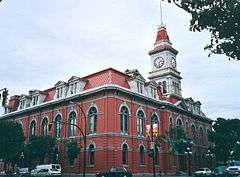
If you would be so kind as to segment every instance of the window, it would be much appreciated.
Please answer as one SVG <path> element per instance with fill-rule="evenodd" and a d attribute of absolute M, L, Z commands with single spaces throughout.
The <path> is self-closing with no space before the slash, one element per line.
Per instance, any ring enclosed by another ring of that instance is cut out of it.
<path fill-rule="evenodd" d="M 45 117 L 42 122 L 42 134 L 43 136 L 47 136 L 48 134 L 48 119 Z"/>
<path fill-rule="evenodd" d="M 128 133 L 128 124 L 129 112 L 126 106 L 124 106 L 121 108 L 120 115 L 120 120 L 121 132 L 124 133 Z"/>
<path fill-rule="evenodd" d="M 25 108 L 26 100 L 24 99 L 20 101 L 20 109 L 24 109 Z"/>
<path fill-rule="evenodd" d="M 191 126 L 192 137 L 195 141 L 196 139 L 196 129 L 194 125 Z"/>
<path fill-rule="evenodd" d="M 156 89 L 152 87 L 150 87 L 151 97 L 156 98 Z"/>
<path fill-rule="evenodd" d="M 96 133 L 97 121 L 97 109 L 95 107 L 91 107 L 88 113 L 88 122 L 89 128 L 88 126 L 89 130 L 89 133 L 92 134 L 92 133 Z"/>
<path fill-rule="evenodd" d="M 199 134 L 200 132 L 200 144 L 203 144 L 204 142 L 204 132 L 202 127 L 200 127 L 199 132 L 200 130 Z"/>
<path fill-rule="evenodd" d="M 139 158 L 140 162 L 140 165 L 144 165 L 145 163 L 145 152 L 144 147 L 142 144 L 139 149 L 139 154 L 140 160 Z"/>
<path fill-rule="evenodd" d="M 127 144 L 123 144 L 122 149 L 122 164 L 126 165 L 128 162 L 128 148 Z"/>
<path fill-rule="evenodd" d="M 76 113 L 72 111 L 69 115 L 68 122 L 69 123 L 70 123 L 68 127 L 68 133 L 69 137 L 74 136 L 75 136 L 76 130 L 76 126 L 75 128 L 76 122 Z"/>
<path fill-rule="evenodd" d="M 177 127 L 182 127 L 183 125 L 182 121 L 179 117 L 177 120 L 176 126 L 177 124 Z"/>
<path fill-rule="evenodd" d="M 144 134 L 144 114 L 142 110 L 140 110 L 139 112 L 138 110 L 137 117 L 137 127 L 138 135 L 143 136 Z"/>
<path fill-rule="evenodd" d="M 139 93 L 143 93 L 143 84 L 139 82 L 137 82 L 137 88 Z"/>
<path fill-rule="evenodd" d="M 95 149 L 93 144 L 92 144 L 89 146 L 88 153 L 89 165 L 94 165 L 95 163 Z"/>
<path fill-rule="evenodd" d="M 30 127 L 30 136 L 36 136 L 36 122 L 34 119 L 32 122 L 31 120 Z"/>
<path fill-rule="evenodd" d="M 32 101 L 33 106 L 38 104 L 38 95 L 34 95 L 36 96 L 33 96 L 33 103 Z"/>
<path fill-rule="evenodd" d="M 62 98 L 63 96 L 63 87 L 59 87 L 58 89 L 57 87 L 57 98 Z"/>
<path fill-rule="evenodd" d="M 171 113 L 169 113 L 169 127 L 172 127 L 173 125 L 173 114 Z"/>
<path fill-rule="evenodd" d="M 166 81 L 163 81 L 162 84 L 163 90 L 163 94 L 167 93 L 167 86 Z"/>
<path fill-rule="evenodd" d="M 159 123 L 158 118 L 156 114 L 152 114 L 151 121 L 152 124 L 158 124 Z"/>
<path fill-rule="evenodd" d="M 76 94 L 77 92 L 77 82 L 73 83 L 71 83 L 69 87 L 70 87 L 70 94 Z"/>
<path fill-rule="evenodd" d="M 62 120 L 61 115 L 57 115 L 55 119 L 54 126 L 55 124 L 54 128 L 55 126 L 55 135 L 58 139 L 61 135 L 61 118 Z"/>

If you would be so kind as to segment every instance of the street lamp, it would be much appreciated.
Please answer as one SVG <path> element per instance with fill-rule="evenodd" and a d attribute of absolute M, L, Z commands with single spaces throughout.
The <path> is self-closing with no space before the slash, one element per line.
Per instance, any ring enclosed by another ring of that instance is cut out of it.
<path fill-rule="evenodd" d="M 24 166 L 24 155 L 22 151 L 20 157 L 20 162 L 21 164 L 20 165 L 22 169 Z"/>
<path fill-rule="evenodd" d="M 83 154 L 84 152 L 83 156 L 84 154 L 83 161 L 83 177 L 85 177 L 86 171 L 86 150 L 87 142 L 86 144 L 87 129 L 87 117 L 82 107 L 79 103 L 75 103 L 77 105 L 84 117 L 84 131 L 82 131 L 82 129 L 76 125 L 76 127 L 78 127 L 83 137 L 84 143 L 84 150 Z M 74 102 L 69 102 L 73 104 L 74 104 Z M 80 111 L 79 113 L 79 118 L 80 116 Z"/>
<path fill-rule="evenodd" d="M 83 165 L 83 177 L 87 176 L 86 175 L 86 138 L 87 130 L 86 132 L 87 127 L 86 125 L 87 119 L 86 115 L 83 109 L 79 103 L 75 103 L 78 107 L 82 113 L 84 117 L 85 123 L 84 128 L 84 132 L 77 124 L 73 124 L 67 121 L 61 121 L 58 123 L 65 124 L 75 126 L 80 132 L 83 137 L 84 143 L 84 150 Z M 48 132 L 52 132 L 52 126 L 55 121 L 52 121 L 51 125 L 50 123 L 49 125 L 49 129 L 50 131 Z M 70 102 L 70 104 L 74 104 L 74 102 Z M 80 140 L 81 142 L 81 139 Z"/>
<path fill-rule="evenodd" d="M 192 140 L 190 139 L 188 139 L 185 141 L 186 145 L 185 154 L 187 154 L 188 160 L 188 175 L 191 176 L 191 156 L 192 152 L 191 148 L 193 145 L 194 144 Z"/>
<path fill-rule="evenodd" d="M 152 121 L 150 125 L 146 125 L 146 132 L 148 137 L 150 137 L 150 155 L 148 156 L 152 157 L 153 171 L 153 177 L 156 177 L 155 163 L 156 147 L 154 137 L 158 135 L 158 124 L 153 124 L 153 123 Z"/>

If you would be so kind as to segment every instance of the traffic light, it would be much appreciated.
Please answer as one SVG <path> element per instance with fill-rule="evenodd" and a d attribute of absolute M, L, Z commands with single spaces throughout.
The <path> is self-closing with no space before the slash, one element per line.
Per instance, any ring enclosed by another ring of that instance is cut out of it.
<path fill-rule="evenodd" d="M 53 132 L 53 123 L 49 123 L 48 128 L 48 134 L 51 136 Z"/>

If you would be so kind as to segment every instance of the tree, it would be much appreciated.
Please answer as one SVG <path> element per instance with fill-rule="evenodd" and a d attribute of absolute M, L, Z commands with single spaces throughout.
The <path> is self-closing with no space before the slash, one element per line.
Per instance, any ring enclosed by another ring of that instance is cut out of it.
<path fill-rule="evenodd" d="M 240 0 L 168 0 L 168 2 L 172 2 L 182 9 L 189 13 L 191 15 L 190 26 L 190 31 L 198 31 L 207 30 L 211 32 L 211 39 L 210 43 L 204 48 L 210 51 L 209 57 L 211 53 L 218 54 L 223 54 L 227 55 L 231 59 L 240 60 L 240 26 L 239 28 L 240 22 Z"/>
<path fill-rule="evenodd" d="M 55 138 L 54 138 L 50 136 L 31 136 L 28 143 L 26 144 L 25 148 L 25 152 L 26 158 L 29 162 L 31 165 L 33 161 L 37 162 L 36 161 L 42 164 L 43 162 L 44 164 L 44 159 L 48 157 L 48 159 L 51 159 L 55 149 L 54 148 L 56 144 Z"/>
<path fill-rule="evenodd" d="M 73 140 L 70 140 L 66 142 L 67 152 L 68 157 L 70 165 L 73 165 L 74 161 L 77 157 L 80 152 L 80 149 L 77 145 L 77 141 Z"/>
<path fill-rule="evenodd" d="M 240 160 L 240 120 L 238 119 L 229 119 L 219 118 L 214 122 L 213 126 L 213 130 L 210 134 L 209 136 L 209 140 L 214 143 L 214 147 L 213 152 L 214 152 L 216 156 L 216 160 L 219 162 L 225 163 L 229 160 L 231 159 Z"/>
<path fill-rule="evenodd" d="M 170 127 L 169 131 L 165 133 L 167 134 L 166 135 L 162 135 L 157 137 L 155 141 L 156 145 L 160 147 L 160 146 L 162 143 L 169 144 L 170 146 L 170 151 L 175 154 L 184 154 L 184 153 L 186 149 L 186 140 L 187 142 L 186 134 L 183 128 L 181 127 Z"/>
<path fill-rule="evenodd" d="M 20 124 L 16 122 L 12 121 L 1 120 L 3 121 L 0 121 L 0 159 L 4 159 L 2 160 L 6 163 L 5 164 L 11 163 L 14 164 L 19 161 L 20 155 L 23 149 L 24 141 L 25 138 L 24 137 L 23 130 L 21 124 Z"/>

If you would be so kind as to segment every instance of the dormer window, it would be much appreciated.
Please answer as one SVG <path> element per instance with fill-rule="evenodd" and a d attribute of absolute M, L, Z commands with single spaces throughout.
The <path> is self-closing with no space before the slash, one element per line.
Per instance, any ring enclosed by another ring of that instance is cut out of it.
<path fill-rule="evenodd" d="M 21 99 L 23 100 L 20 100 L 20 104 L 19 109 L 24 109 L 26 104 L 26 100 L 25 99 Z"/>
<path fill-rule="evenodd" d="M 39 95 L 38 97 L 38 95 L 34 95 L 32 99 L 33 99 L 32 102 L 32 104 L 33 106 L 38 104 Z"/>
<path fill-rule="evenodd" d="M 70 94 L 76 94 L 77 92 L 77 84 L 79 83 L 76 82 L 71 84 L 70 84 L 69 88 L 70 86 Z"/>
<path fill-rule="evenodd" d="M 55 98 L 62 98 L 63 96 L 63 87 L 59 87 L 58 89 L 57 87 L 57 97 Z"/>
<path fill-rule="evenodd" d="M 150 87 L 150 91 L 151 97 L 156 98 L 156 89 L 152 87 Z"/>
<path fill-rule="evenodd" d="M 162 84 L 163 94 L 167 93 L 167 86 L 166 81 L 163 81 Z"/>
<path fill-rule="evenodd" d="M 143 93 L 143 83 L 137 82 L 137 89 L 138 93 Z"/>

